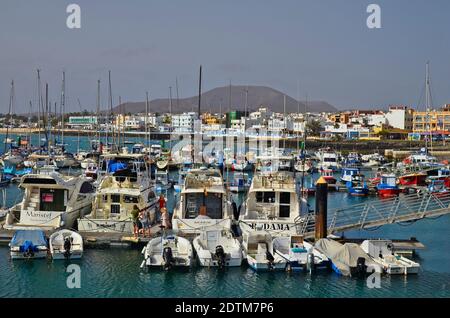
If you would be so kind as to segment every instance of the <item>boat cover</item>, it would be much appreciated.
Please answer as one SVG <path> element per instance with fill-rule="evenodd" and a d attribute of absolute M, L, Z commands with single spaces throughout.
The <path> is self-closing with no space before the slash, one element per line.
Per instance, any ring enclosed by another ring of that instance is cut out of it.
<path fill-rule="evenodd" d="M 45 237 L 44 232 L 41 230 L 18 230 L 14 235 L 10 243 L 11 247 L 15 247 L 19 246 L 19 247 L 27 244 L 32 243 L 32 245 L 37 246 L 42 245 L 47 246 L 47 241 Z"/>

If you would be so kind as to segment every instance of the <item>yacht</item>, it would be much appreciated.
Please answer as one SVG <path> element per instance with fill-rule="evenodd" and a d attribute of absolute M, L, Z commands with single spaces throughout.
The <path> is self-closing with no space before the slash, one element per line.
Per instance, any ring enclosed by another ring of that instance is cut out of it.
<path fill-rule="evenodd" d="M 89 232 L 121 232 L 131 234 L 133 233 L 133 224 L 131 212 L 136 204 L 140 210 L 146 210 L 150 212 L 150 220 L 152 224 L 155 220 L 156 206 L 157 201 L 154 189 L 151 183 L 149 170 L 143 154 L 139 154 L 121 153 L 122 154 L 108 154 L 100 156 L 100 167 L 98 179 L 99 182 L 90 214 L 86 215 L 78 220 L 78 227 L 80 231 Z"/>
<path fill-rule="evenodd" d="M 28 174 L 22 177 L 19 186 L 25 190 L 22 201 L 11 208 L 6 218 L 6 222 L 4 228 L 9 230 L 26 229 L 32 227 L 47 230 L 53 230 L 61 228 L 77 228 L 77 218 L 87 213 L 91 210 L 93 194 L 95 191 L 90 179 L 83 176 L 76 177 L 72 176 L 64 176 L 57 172 L 53 171 L 46 173 L 42 171 L 38 174 Z"/>
<path fill-rule="evenodd" d="M 173 229 L 179 232 L 189 234 L 197 234 L 205 230 L 222 229 L 231 229 L 231 204 L 228 200 L 227 194 L 221 174 L 218 169 L 192 169 L 187 172 L 179 199 L 175 207 L 172 221 Z"/>
<path fill-rule="evenodd" d="M 319 160 L 318 169 L 330 169 L 334 171 L 338 171 L 341 169 L 341 165 L 339 162 L 339 157 L 337 153 L 333 151 L 329 148 L 324 148 L 326 149 L 320 149 L 316 154 Z"/>
<path fill-rule="evenodd" d="M 299 206 L 299 199 L 293 174 L 288 172 L 260 172 L 255 174 L 250 187 L 247 198 L 244 202 L 240 210 L 245 212 L 239 216 L 239 223 L 240 227 L 243 232 L 253 231 L 260 227 L 264 230 L 270 231 L 272 235 L 289 235 L 297 233 L 297 226 L 300 220 Z"/>

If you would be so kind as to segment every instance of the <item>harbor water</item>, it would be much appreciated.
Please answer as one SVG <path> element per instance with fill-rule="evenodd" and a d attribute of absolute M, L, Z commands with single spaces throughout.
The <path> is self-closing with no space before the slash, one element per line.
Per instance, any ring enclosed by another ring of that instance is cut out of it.
<path fill-rule="evenodd" d="M 0 297 L 269 297 L 293 297 L 297 298 L 318 297 L 450 297 L 450 214 L 436 219 L 425 219 L 407 226 L 397 224 L 387 225 L 372 231 L 365 230 L 345 232 L 345 236 L 351 238 L 376 238 L 407 239 L 415 237 L 426 246 L 426 249 L 418 251 L 415 260 L 421 264 L 421 272 L 417 275 L 405 276 L 382 276 L 379 288 L 369 288 L 366 280 L 339 276 L 334 273 L 318 273 L 314 274 L 277 272 L 255 273 L 246 266 L 219 271 L 215 268 L 201 268 L 197 267 L 187 270 L 175 270 L 167 272 L 157 269 L 144 272 L 139 269 L 142 258 L 139 249 L 114 248 L 104 249 L 87 249 L 82 259 L 78 261 L 56 261 L 44 260 L 22 261 L 10 261 L 8 246 L 0 246 Z M 329 193 L 329 208 L 338 207 L 377 199 L 376 197 L 354 198 L 343 192 Z M 79 264 L 81 271 L 81 288 L 68 289 L 66 281 L 70 274 L 66 267 L 71 263 Z M 7 187 L 7 206 L 20 201 L 22 193 L 14 183 Z M 79 139 L 75 136 L 65 136 L 65 142 L 69 151 L 76 152 Z M 87 150 L 89 145 L 87 137 L 80 137 L 80 148 Z M 174 202 L 173 193 L 169 193 L 168 209 L 172 209 Z M 314 198 L 310 198 L 310 204 L 314 207 Z M 129 137 L 130 141 L 137 140 Z"/>

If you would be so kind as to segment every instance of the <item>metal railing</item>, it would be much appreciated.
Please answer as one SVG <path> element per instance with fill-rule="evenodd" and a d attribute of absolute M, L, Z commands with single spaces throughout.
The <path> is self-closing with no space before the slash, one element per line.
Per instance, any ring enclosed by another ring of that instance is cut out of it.
<path fill-rule="evenodd" d="M 377 227 L 388 224 L 414 221 L 429 217 L 437 217 L 446 214 L 450 214 L 450 192 L 442 193 L 423 193 L 403 195 L 397 197 L 381 199 L 359 204 L 346 206 L 338 208 L 329 209 L 327 214 L 328 234 L 332 234 L 355 229 L 365 229 Z M 309 214 L 302 218 L 298 227 L 299 232 L 305 237 L 310 237 L 314 236 L 314 231 L 315 219 L 314 214 Z"/>

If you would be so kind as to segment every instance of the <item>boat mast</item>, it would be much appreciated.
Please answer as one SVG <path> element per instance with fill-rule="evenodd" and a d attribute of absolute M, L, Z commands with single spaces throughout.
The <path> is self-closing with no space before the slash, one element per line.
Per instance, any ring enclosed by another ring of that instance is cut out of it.
<path fill-rule="evenodd" d="M 150 145 L 148 142 L 148 115 L 149 99 L 148 92 L 147 90 L 146 95 L 145 113 L 144 120 L 145 129 L 144 146 L 146 143 L 147 147 L 150 147 Z"/>
<path fill-rule="evenodd" d="M 64 147 L 64 122 L 65 104 L 65 72 L 63 71 L 62 85 L 61 100 L 61 143 Z"/>
<path fill-rule="evenodd" d="M 283 147 L 285 150 L 286 146 L 286 131 L 287 127 L 286 122 L 286 95 L 283 95 Z"/>
<path fill-rule="evenodd" d="M 40 70 L 38 69 L 37 68 L 38 87 L 38 110 L 37 115 L 38 125 L 38 145 L 40 150 L 41 144 L 41 109 L 43 109 L 42 96 L 41 84 L 40 75 Z"/>
<path fill-rule="evenodd" d="M 6 153 L 7 149 L 8 140 L 9 136 L 9 127 L 11 124 L 11 111 L 13 106 L 14 100 L 14 82 L 12 79 L 11 83 L 10 96 L 9 104 L 8 117 L 7 123 L 8 121 L 7 127 L 5 140 L 4 145 L 4 153 Z"/>
<path fill-rule="evenodd" d="M 97 114 L 96 129 L 97 130 L 96 135 L 98 142 L 100 142 L 100 129 L 99 125 L 100 109 L 100 79 L 98 79 L 97 84 L 97 101 L 96 110 Z"/>
<path fill-rule="evenodd" d="M 80 151 L 80 131 L 78 128 L 77 141 L 77 153 L 81 152 Z M 79 105 L 80 111 L 81 114 L 82 112 L 82 108 L 79 98 L 77 98 L 77 101 Z"/>
<path fill-rule="evenodd" d="M 426 102 L 426 112 L 427 124 L 429 133 L 430 143 L 430 149 L 431 151 L 433 146 L 432 143 L 432 128 L 430 116 L 431 108 L 431 96 L 430 85 L 429 66 L 429 61 L 427 61 L 426 66 L 426 90 L 425 94 Z"/>
<path fill-rule="evenodd" d="M 29 103 L 30 109 L 29 107 L 28 124 L 29 129 L 28 142 L 27 147 L 30 151 L 31 147 L 31 137 L 32 133 L 31 122 L 32 106 L 32 102 L 30 99 Z"/>

